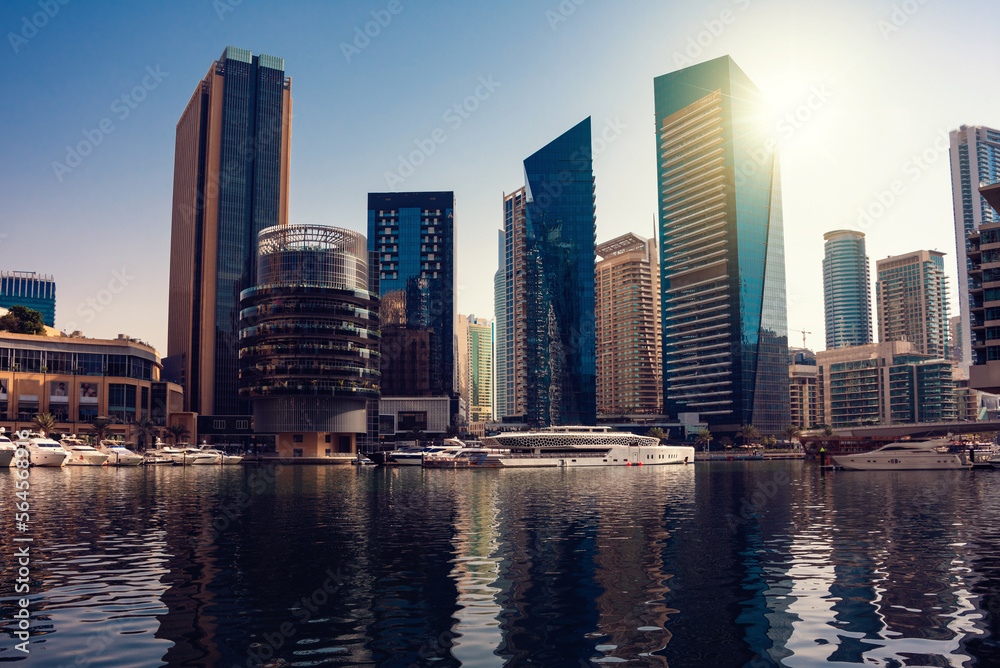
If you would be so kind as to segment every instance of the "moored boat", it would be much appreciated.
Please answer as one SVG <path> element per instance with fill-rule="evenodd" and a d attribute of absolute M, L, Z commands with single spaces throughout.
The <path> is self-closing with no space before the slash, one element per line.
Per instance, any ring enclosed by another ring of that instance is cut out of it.
<path fill-rule="evenodd" d="M 210 465 L 219 463 L 219 454 L 208 452 L 204 452 L 199 449 L 187 444 L 179 444 L 176 453 L 172 455 L 173 465 Z"/>
<path fill-rule="evenodd" d="M 0 467 L 9 467 L 13 461 L 17 447 L 14 444 L 5 434 L 5 429 L 0 427 Z"/>
<path fill-rule="evenodd" d="M 108 459 L 108 455 L 99 451 L 74 435 L 62 438 L 59 442 L 61 446 L 69 455 L 65 461 L 65 466 L 103 466 Z"/>
<path fill-rule="evenodd" d="M 216 459 L 213 463 L 224 465 L 238 464 L 242 461 L 243 457 L 238 455 L 232 455 L 227 453 L 222 450 L 213 447 L 205 443 L 202 443 L 198 450 L 202 453 L 211 455 L 216 457 Z"/>
<path fill-rule="evenodd" d="M 506 454 L 488 455 L 480 461 L 480 465 L 510 467 L 565 467 L 610 466 L 676 465 L 692 463 L 694 459 L 694 448 L 690 446 L 662 445 L 658 438 L 613 431 L 608 427 L 582 426 L 559 426 L 532 432 L 512 432 L 482 438 L 482 448 L 502 451 Z"/>
<path fill-rule="evenodd" d="M 836 465 L 844 469 L 855 470 L 945 470 L 969 469 L 973 466 L 964 453 L 951 453 L 946 451 L 950 439 L 943 439 L 898 441 L 868 452 L 842 455 L 832 455 L 831 458 Z"/>
<path fill-rule="evenodd" d="M 97 447 L 98 451 L 108 455 L 107 466 L 136 466 L 144 462 L 144 458 L 127 448 L 120 442 L 107 439 L 101 441 Z"/>
<path fill-rule="evenodd" d="M 44 436 L 33 434 L 24 439 L 19 439 L 15 444 L 28 450 L 30 459 L 29 460 L 31 466 L 42 467 L 62 467 L 70 454 L 57 442 Z"/>

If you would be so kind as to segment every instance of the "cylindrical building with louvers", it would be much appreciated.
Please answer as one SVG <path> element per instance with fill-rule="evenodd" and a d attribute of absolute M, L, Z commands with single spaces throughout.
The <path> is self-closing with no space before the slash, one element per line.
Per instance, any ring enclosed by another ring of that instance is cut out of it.
<path fill-rule="evenodd" d="M 346 229 L 314 225 L 270 226 L 258 236 L 257 285 L 241 292 L 240 337 L 240 395 L 253 403 L 254 432 L 277 434 L 278 456 L 308 459 L 350 458 L 357 454 L 358 438 L 368 433 L 367 403 L 379 397 L 379 330 L 378 297 L 368 290 L 368 257 L 366 236 Z"/>

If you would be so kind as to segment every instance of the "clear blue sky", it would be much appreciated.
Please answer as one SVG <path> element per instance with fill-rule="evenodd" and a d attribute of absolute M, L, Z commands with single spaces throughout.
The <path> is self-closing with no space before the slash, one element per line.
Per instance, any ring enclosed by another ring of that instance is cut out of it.
<path fill-rule="evenodd" d="M 820 263 L 824 231 L 857 225 L 858 213 L 900 182 L 886 213 L 866 223 L 869 256 L 876 259 L 921 248 L 944 250 L 954 291 L 955 245 L 946 144 L 938 138 L 962 124 L 1000 125 L 1000 93 L 993 74 L 1000 57 L 1000 5 L 996 2 L 727 0 L 712 2 L 565 0 L 480 3 L 419 0 L 279 3 L 260 0 L 206 0 L 163 3 L 5 0 L 0 10 L 3 105 L 0 174 L 0 269 L 52 273 L 57 281 L 57 327 L 75 326 L 91 337 L 126 333 L 150 341 L 165 355 L 174 127 L 194 88 L 227 44 L 282 57 L 292 82 L 291 221 L 337 225 L 365 232 L 367 192 L 390 190 L 455 190 L 457 199 L 459 311 L 491 317 L 502 195 L 524 184 L 521 160 L 584 117 L 593 116 L 594 135 L 612 139 L 595 157 L 599 242 L 629 231 L 651 236 L 656 206 L 652 78 L 684 65 L 728 53 L 772 100 L 781 147 L 790 328 L 810 330 L 809 347 L 824 348 Z M 446 138 L 404 182 L 387 184 L 386 174 L 439 128 Z M 379 15 L 385 23 L 363 48 L 345 55 L 344 46 Z M 52 166 L 83 140 L 94 148 L 68 171 Z M 465 119 L 447 111 L 478 91 L 483 98 Z"/>

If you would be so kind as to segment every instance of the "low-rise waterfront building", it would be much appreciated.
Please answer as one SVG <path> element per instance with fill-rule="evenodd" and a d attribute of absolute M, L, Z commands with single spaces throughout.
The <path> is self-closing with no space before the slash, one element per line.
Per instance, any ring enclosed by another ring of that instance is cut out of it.
<path fill-rule="evenodd" d="M 183 405 L 181 386 L 160 381 L 161 362 L 158 353 L 149 345 L 124 335 L 111 340 L 66 336 L 48 328 L 45 335 L 0 333 L 0 427 L 13 431 L 31 428 L 34 417 L 43 412 L 55 417 L 55 432 L 85 435 L 90 431 L 90 425 L 98 416 L 113 420 L 110 433 L 130 441 L 136 440 L 135 422 L 147 417 L 159 426 L 169 426 L 173 410 Z"/>
<path fill-rule="evenodd" d="M 344 229 L 314 225 L 290 225 L 265 228 L 258 237 L 257 286 L 242 291 L 240 321 L 241 398 L 252 401 L 255 433 L 275 434 L 278 456 L 317 461 L 348 460 L 357 455 L 358 440 L 368 435 L 367 401 L 379 397 L 379 333 L 378 296 L 368 291 L 368 245 L 364 235 Z"/>
<path fill-rule="evenodd" d="M 953 362 L 942 358 L 916 353 L 913 344 L 907 341 L 890 341 L 817 352 L 816 356 L 825 421 L 835 428 L 857 426 L 954 421 L 958 419 Z"/>

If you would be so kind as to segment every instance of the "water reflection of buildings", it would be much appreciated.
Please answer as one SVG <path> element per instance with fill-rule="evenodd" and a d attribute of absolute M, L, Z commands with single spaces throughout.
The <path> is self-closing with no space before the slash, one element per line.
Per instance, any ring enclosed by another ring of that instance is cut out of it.
<path fill-rule="evenodd" d="M 756 652 L 786 666 L 810 666 L 827 663 L 862 663 L 880 665 L 965 665 L 970 657 L 961 650 L 965 637 L 976 634 L 975 625 L 980 614 L 971 593 L 970 564 L 960 555 L 966 539 L 959 507 L 949 490 L 954 481 L 935 472 L 908 472 L 905 478 L 872 480 L 861 476 L 839 476 L 829 479 L 807 474 L 790 485 L 777 505 L 792 510 L 787 518 L 763 517 L 749 533 L 756 535 L 756 544 L 748 550 L 747 588 L 755 593 L 747 605 L 757 611 L 748 629 L 747 642 Z"/>

